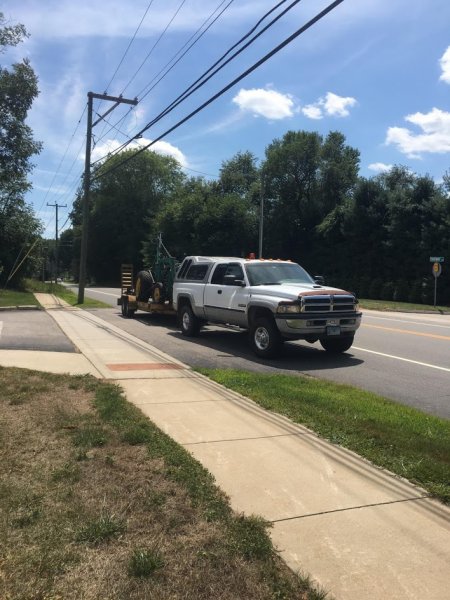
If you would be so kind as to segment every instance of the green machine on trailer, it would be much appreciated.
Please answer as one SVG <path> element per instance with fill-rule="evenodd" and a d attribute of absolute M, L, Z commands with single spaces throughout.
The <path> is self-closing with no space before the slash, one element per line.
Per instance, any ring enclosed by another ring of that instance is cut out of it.
<path fill-rule="evenodd" d="M 122 315 L 127 318 L 132 318 L 137 310 L 154 313 L 167 314 L 175 314 L 172 304 L 173 281 L 179 264 L 163 244 L 161 233 L 158 238 L 154 264 L 151 268 L 139 271 L 134 282 L 133 271 L 133 264 L 123 264 L 121 271 L 121 296 L 117 302 L 121 307 Z"/>

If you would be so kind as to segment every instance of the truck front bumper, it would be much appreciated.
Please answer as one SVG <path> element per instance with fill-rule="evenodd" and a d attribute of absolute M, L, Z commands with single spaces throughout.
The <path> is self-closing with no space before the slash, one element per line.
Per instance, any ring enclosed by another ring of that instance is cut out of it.
<path fill-rule="evenodd" d="M 275 315 L 276 323 L 279 330 L 283 337 L 294 339 L 300 339 L 310 337 L 322 338 L 326 337 L 352 334 L 360 327 L 362 312 L 346 312 L 340 313 L 336 312 L 334 313 L 305 313 L 285 315 Z"/>

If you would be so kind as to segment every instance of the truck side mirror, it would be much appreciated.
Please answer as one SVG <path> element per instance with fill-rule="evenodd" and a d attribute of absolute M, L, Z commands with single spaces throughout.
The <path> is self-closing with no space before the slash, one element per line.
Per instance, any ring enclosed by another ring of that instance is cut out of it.
<path fill-rule="evenodd" d="M 234 275 L 225 275 L 223 279 L 223 284 L 226 285 L 245 287 L 245 283 L 242 279 L 237 279 Z"/>
<path fill-rule="evenodd" d="M 314 280 L 317 284 L 322 285 L 323 285 L 325 284 L 325 280 L 323 276 L 319 275 L 315 275 L 317 276 L 314 276 Z"/>

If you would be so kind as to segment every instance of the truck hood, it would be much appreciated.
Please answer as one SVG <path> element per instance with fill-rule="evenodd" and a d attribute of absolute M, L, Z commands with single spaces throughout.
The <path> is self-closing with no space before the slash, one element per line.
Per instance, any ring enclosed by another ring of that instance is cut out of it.
<path fill-rule="evenodd" d="M 266 285 L 254 286 L 250 287 L 252 296 L 262 295 L 289 300 L 297 300 L 299 296 L 320 295 L 339 295 L 343 294 L 348 295 L 354 295 L 341 289 L 327 286 L 318 286 L 312 283 L 310 284 L 300 284 L 278 285 Z"/>

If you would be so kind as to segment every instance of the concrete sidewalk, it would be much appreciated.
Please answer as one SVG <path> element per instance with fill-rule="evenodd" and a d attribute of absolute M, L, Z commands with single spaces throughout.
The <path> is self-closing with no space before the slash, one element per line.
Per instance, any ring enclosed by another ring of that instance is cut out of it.
<path fill-rule="evenodd" d="M 401 600 L 405 599 L 439 600 L 450 596 L 450 509 L 426 497 L 424 491 L 373 466 L 354 454 L 324 441 L 305 428 L 294 424 L 285 418 L 260 408 L 251 401 L 196 374 L 183 364 L 142 341 L 82 310 L 62 306 L 50 296 L 38 295 L 40 301 L 82 354 L 53 357 L 39 353 L 8 351 L 8 359 L 0 352 L 0 363 L 56 372 L 87 372 L 120 383 L 129 401 L 133 402 L 159 427 L 188 449 L 215 477 L 219 486 L 230 496 L 232 507 L 239 512 L 259 514 L 274 524 L 270 534 L 286 562 L 295 570 L 304 570 L 339 600 Z"/>

